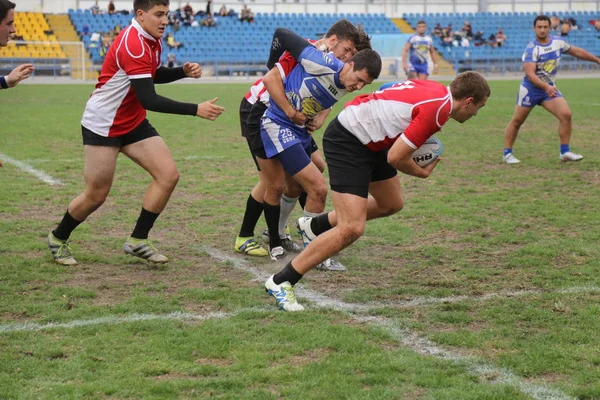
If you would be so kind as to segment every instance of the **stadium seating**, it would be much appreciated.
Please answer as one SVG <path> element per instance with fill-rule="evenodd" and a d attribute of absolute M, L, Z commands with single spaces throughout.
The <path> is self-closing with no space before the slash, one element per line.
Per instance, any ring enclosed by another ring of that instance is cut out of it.
<path fill-rule="evenodd" d="M 500 12 L 489 12 L 485 13 L 453 13 L 405 14 L 404 19 L 414 27 L 419 20 L 424 20 L 430 30 L 438 23 L 444 28 L 451 23 L 453 30 L 460 30 L 466 20 L 470 22 L 474 33 L 479 31 L 483 32 L 486 39 L 491 35 L 502 29 L 507 37 L 504 46 L 493 48 L 489 46 L 472 47 L 443 47 L 440 38 L 434 38 L 434 45 L 438 50 L 448 61 L 452 62 L 456 71 L 471 69 L 502 72 L 509 71 L 520 71 L 522 66 L 521 57 L 528 43 L 535 38 L 533 30 L 533 21 L 538 14 L 531 12 L 508 13 Z M 578 11 L 580 12 L 546 12 L 548 16 L 557 15 L 560 19 L 571 17 L 577 21 L 578 29 L 571 31 L 566 39 L 572 44 L 583 48 L 595 54 L 600 54 L 600 41 L 598 37 L 599 33 L 588 21 L 600 18 L 600 13 Z M 592 63 L 578 60 L 568 56 L 561 60 L 561 69 L 588 69 L 593 67 Z"/>
<path fill-rule="evenodd" d="M 307 38 L 316 38 L 324 34 L 332 23 L 344 17 L 354 23 L 361 23 L 370 34 L 379 33 L 400 33 L 395 24 L 383 14 L 319 14 L 257 13 L 253 23 L 241 22 L 237 17 L 218 17 L 216 27 L 195 27 L 185 26 L 175 33 L 170 26 L 166 32 L 173 32 L 177 41 L 185 45 L 180 49 L 168 49 L 164 41 L 163 62 L 166 62 L 167 54 L 172 52 L 179 61 L 193 61 L 205 64 L 214 64 L 218 73 L 230 74 L 237 71 L 248 73 L 256 69 L 263 69 L 273 32 L 278 27 L 286 27 Z M 123 27 L 129 25 L 132 17 L 119 14 L 107 15 L 93 15 L 87 10 L 69 10 L 69 15 L 77 31 L 81 34 L 84 25 L 88 25 L 90 32 L 110 32 L 118 22 Z M 89 35 L 81 37 L 88 49 L 95 64 L 102 64 L 102 58 L 99 53 L 99 48 L 91 43 Z M 195 17 L 199 22 L 201 17 Z"/>

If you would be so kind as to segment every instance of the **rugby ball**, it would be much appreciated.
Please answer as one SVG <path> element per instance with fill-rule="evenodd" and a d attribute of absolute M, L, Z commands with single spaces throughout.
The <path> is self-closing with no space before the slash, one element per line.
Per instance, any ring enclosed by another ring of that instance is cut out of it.
<path fill-rule="evenodd" d="M 443 150 L 443 146 L 441 142 L 435 136 L 431 136 L 425 143 L 414 152 L 412 156 L 415 163 L 422 167 L 426 166 L 438 158 L 441 154 Z"/>

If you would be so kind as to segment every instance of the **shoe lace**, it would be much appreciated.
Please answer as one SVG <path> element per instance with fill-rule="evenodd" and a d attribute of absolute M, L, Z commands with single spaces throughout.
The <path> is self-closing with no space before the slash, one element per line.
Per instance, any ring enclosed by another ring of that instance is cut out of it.
<path fill-rule="evenodd" d="M 72 256 L 69 245 L 66 243 L 64 243 L 60 245 L 57 252 L 57 257 L 60 258 L 71 258 Z"/>
<path fill-rule="evenodd" d="M 291 288 L 282 288 L 285 294 L 285 296 L 289 303 L 295 303 L 296 301 L 296 299 L 293 287 L 289 287 Z"/>

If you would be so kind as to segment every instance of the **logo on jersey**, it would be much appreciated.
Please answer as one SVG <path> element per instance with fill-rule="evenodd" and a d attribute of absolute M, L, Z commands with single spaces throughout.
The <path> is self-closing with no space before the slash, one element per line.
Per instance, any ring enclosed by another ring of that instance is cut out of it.
<path fill-rule="evenodd" d="M 301 105 L 301 109 L 302 113 L 308 116 L 313 116 L 323 110 L 323 106 L 317 102 L 314 98 L 308 97 L 303 99 Z"/>
<path fill-rule="evenodd" d="M 289 128 L 281 128 L 279 132 L 279 140 L 281 144 L 289 143 L 290 142 L 296 140 L 296 136 L 294 134 Z"/>
<path fill-rule="evenodd" d="M 530 98 L 531 97 L 527 96 L 523 99 L 522 103 L 523 105 L 527 105 L 527 106 L 531 105 Z"/>
<path fill-rule="evenodd" d="M 338 95 L 338 91 L 333 85 L 329 85 L 328 90 L 331 94 L 333 94 L 334 97 Z"/>
<path fill-rule="evenodd" d="M 326 53 L 323 52 L 322 55 L 324 62 L 328 65 L 333 64 L 333 62 L 330 56 L 330 54 Z"/>
<path fill-rule="evenodd" d="M 547 74 L 552 74 L 555 72 L 557 65 L 557 60 L 552 59 L 554 60 L 549 60 L 539 64 L 541 64 L 542 65 L 538 67 Z"/>
<path fill-rule="evenodd" d="M 286 91 L 286 96 L 289 102 L 296 110 L 300 110 L 301 105 L 301 101 L 300 96 L 296 93 L 292 91 L 288 91 L 287 93 Z"/>

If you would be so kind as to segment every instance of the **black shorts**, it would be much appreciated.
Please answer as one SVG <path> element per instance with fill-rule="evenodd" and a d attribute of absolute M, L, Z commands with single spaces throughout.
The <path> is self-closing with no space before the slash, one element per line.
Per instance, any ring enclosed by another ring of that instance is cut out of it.
<path fill-rule="evenodd" d="M 97 146 L 117 147 L 121 148 L 134 143 L 156 136 L 160 136 L 159 134 L 146 118 L 144 121 L 130 132 L 121 136 L 113 137 L 107 137 L 99 135 L 95 133 L 83 126 L 82 127 L 83 144 Z"/>
<path fill-rule="evenodd" d="M 348 193 L 367 198 L 370 183 L 390 179 L 397 175 L 397 170 L 387 162 L 387 151 L 374 152 L 370 150 L 355 136 L 342 126 L 336 117 L 329 125 L 324 133 L 323 142 L 324 153 L 329 173 L 331 189 L 339 193 Z"/>
<path fill-rule="evenodd" d="M 253 160 L 255 164 L 258 171 L 260 171 L 260 168 L 251 147 L 249 139 L 248 140 L 249 135 L 248 120 L 253 104 L 249 103 L 246 98 L 243 98 L 240 104 L 239 113 L 240 117 L 241 135 L 245 138 L 247 143 Z"/>

